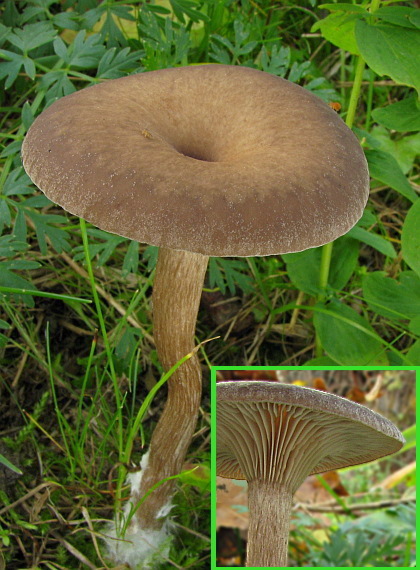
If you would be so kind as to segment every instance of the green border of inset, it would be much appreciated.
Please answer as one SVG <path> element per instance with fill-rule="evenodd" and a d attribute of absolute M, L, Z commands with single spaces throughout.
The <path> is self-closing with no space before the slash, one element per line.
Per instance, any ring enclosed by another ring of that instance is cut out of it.
<path fill-rule="evenodd" d="M 211 570 L 217 570 L 221 567 L 216 567 L 216 452 L 217 430 L 216 388 L 216 380 L 217 370 L 286 370 L 290 371 L 301 370 L 319 371 L 324 370 L 350 371 L 354 370 L 373 371 L 398 371 L 405 370 L 415 372 L 415 388 L 417 397 L 417 388 L 420 382 L 420 366 L 286 366 L 281 365 L 277 366 L 210 366 L 210 370 L 211 374 L 210 378 L 211 420 L 211 530 Z M 416 420 L 420 408 L 420 404 L 416 399 Z M 417 533 L 420 527 L 420 521 L 417 515 L 416 526 Z M 418 486 L 419 480 L 418 472 L 416 470 L 416 486 Z M 419 560 L 419 556 L 416 550 L 416 566 L 418 566 Z M 246 567 L 233 567 L 240 570 L 246 570 Z M 327 567 L 330 569 L 334 567 Z"/>

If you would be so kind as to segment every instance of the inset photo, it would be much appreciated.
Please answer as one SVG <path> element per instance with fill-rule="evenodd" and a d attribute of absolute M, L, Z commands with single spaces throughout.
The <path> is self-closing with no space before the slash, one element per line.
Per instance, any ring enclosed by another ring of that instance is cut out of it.
<path fill-rule="evenodd" d="M 371 567 L 382 566 L 411 567 L 416 565 L 416 516 L 415 493 L 416 453 L 416 376 L 413 370 L 333 370 L 233 368 L 216 368 L 212 370 L 216 405 L 213 438 L 215 432 L 216 498 L 213 502 L 216 550 L 213 560 L 214 567 Z"/>

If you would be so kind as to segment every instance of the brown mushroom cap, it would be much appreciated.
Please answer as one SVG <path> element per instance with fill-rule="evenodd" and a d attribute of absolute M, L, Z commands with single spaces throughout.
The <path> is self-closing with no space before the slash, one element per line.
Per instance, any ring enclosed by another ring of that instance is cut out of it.
<path fill-rule="evenodd" d="M 51 200 L 103 229 L 141 242 L 215 256 L 238 256 L 267 255 L 298 251 L 324 244 L 347 232 L 361 216 L 368 196 L 369 180 L 366 160 L 356 138 L 336 113 L 320 99 L 297 85 L 267 73 L 248 68 L 215 64 L 152 71 L 105 82 L 69 95 L 55 102 L 38 117 L 30 128 L 22 147 L 23 164 L 31 179 Z"/>
<path fill-rule="evenodd" d="M 294 492 L 308 474 L 314 474 L 367 462 L 398 451 L 406 441 L 393 423 L 368 408 L 333 394 L 297 386 L 261 381 L 228 381 L 217 384 L 217 474 L 224 477 L 237 479 L 278 481 L 287 486 Z"/>

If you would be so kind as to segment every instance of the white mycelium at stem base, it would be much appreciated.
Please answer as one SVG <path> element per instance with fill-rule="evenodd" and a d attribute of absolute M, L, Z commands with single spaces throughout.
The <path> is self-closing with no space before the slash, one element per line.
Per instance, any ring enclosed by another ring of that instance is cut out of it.
<path fill-rule="evenodd" d="M 135 516 L 135 512 L 139 490 L 144 472 L 147 468 L 149 457 L 149 451 L 142 458 L 139 471 L 127 475 L 127 482 L 130 486 L 131 496 L 125 505 L 123 512 L 119 519 L 108 525 L 104 532 L 104 536 L 109 554 L 112 559 L 119 562 L 128 564 L 130 568 L 136 568 L 141 565 L 142 570 L 148 570 L 153 568 L 168 557 L 171 539 L 171 521 L 166 518 L 160 529 L 144 529 L 138 523 Z M 165 518 L 171 509 L 170 501 L 162 509 L 160 515 Z M 122 526 L 128 524 L 127 532 L 122 537 Z"/>
<path fill-rule="evenodd" d="M 287 567 L 287 554 L 289 525 L 293 495 L 309 474 L 320 473 L 333 469 L 365 462 L 397 451 L 405 440 L 392 423 L 364 407 L 339 397 L 310 389 L 265 382 L 221 382 L 217 388 L 217 471 L 220 476 L 247 480 L 249 485 L 249 512 L 250 516 L 247 553 L 247 566 L 276 567 Z"/>

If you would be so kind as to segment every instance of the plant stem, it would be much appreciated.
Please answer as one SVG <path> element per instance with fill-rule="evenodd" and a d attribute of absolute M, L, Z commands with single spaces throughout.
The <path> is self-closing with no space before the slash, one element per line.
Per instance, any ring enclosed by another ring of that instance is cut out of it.
<path fill-rule="evenodd" d="M 327 287 L 328 283 L 329 272 L 332 254 L 333 242 L 331 242 L 324 245 L 322 249 L 321 256 L 321 262 L 319 280 L 319 285 L 323 290 Z"/>
<path fill-rule="evenodd" d="M 367 98 L 367 104 L 365 124 L 365 130 L 368 131 L 370 127 L 371 120 L 371 116 L 373 104 L 373 94 L 375 74 L 371 68 L 369 71 L 369 82 Z"/>
<path fill-rule="evenodd" d="M 365 67 L 365 62 L 362 56 L 358 56 L 356 62 L 354 79 L 345 124 L 350 128 L 352 128 L 359 99 L 361 88 L 363 75 Z M 323 245 L 319 281 L 320 288 L 324 290 L 328 283 L 329 273 L 333 246 L 333 242 Z M 315 343 L 316 347 L 316 353 L 317 357 L 322 356 L 322 346 L 318 335 L 316 335 Z M 371 6 L 371 12 L 375 11 L 378 7 L 380 3 L 380 0 L 375 0 Z M 325 296 L 323 293 L 318 296 L 318 300 L 323 300 Z"/>
<path fill-rule="evenodd" d="M 329 273 L 331 261 L 333 246 L 333 242 L 325 244 L 322 248 L 321 253 L 321 260 L 319 278 L 319 285 L 323 292 L 318 295 L 318 301 L 321 301 L 325 299 L 325 291 L 328 284 Z M 323 352 L 323 348 L 318 335 L 316 335 L 315 342 L 315 349 L 317 357 L 321 357 Z"/>
<path fill-rule="evenodd" d="M 346 102 L 346 90 L 344 86 L 344 82 L 346 81 L 346 72 L 345 63 L 346 55 L 345 53 L 342 49 L 340 52 L 340 76 L 341 90 L 340 88 L 341 103 L 343 106 Z"/>
<path fill-rule="evenodd" d="M 358 56 L 356 64 L 355 75 L 352 89 L 350 97 L 349 106 L 346 118 L 346 125 L 350 128 L 352 128 L 354 121 L 356 111 L 361 88 L 363 73 L 365 68 L 365 64 L 364 59 L 360 56 Z"/>
<path fill-rule="evenodd" d="M 292 502 L 292 493 L 283 485 L 266 481 L 259 481 L 255 480 L 248 483 L 248 501 L 250 517 L 249 523 L 247 553 L 247 567 L 284 567 L 288 565 L 288 541 Z"/>

